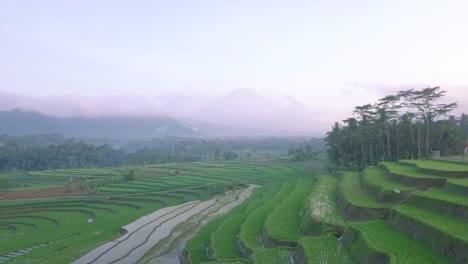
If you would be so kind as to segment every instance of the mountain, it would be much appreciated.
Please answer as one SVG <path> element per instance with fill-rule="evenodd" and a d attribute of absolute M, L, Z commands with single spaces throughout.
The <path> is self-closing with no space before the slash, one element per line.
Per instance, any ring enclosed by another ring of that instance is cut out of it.
<path fill-rule="evenodd" d="M 203 108 L 194 118 L 197 120 L 240 128 L 254 130 L 258 132 L 270 133 L 270 135 L 316 135 L 323 134 L 329 126 L 326 123 L 316 120 L 306 111 L 305 107 L 296 100 L 291 97 L 285 98 L 285 104 L 281 104 L 265 97 L 253 91 L 244 89 L 239 89 L 219 98 L 213 100 Z"/>
<path fill-rule="evenodd" d="M 199 134 L 187 125 L 180 121 L 168 116 L 152 117 L 108 117 L 92 118 L 80 117 L 60 118 L 43 115 L 36 112 L 29 112 L 16 109 L 9 111 L 0 111 L 0 134 L 20 135 L 31 134 L 42 134 L 59 133 L 69 137 L 91 137 L 96 138 L 101 137 L 127 139 L 147 139 L 155 137 L 171 136 L 188 137 L 199 136 Z"/>
<path fill-rule="evenodd" d="M 21 133 L 65 132 L 69 135 L 90 135 L 94 133 L 101 135 L 111 135 L 115 134 L 119 137 L 131 137 L 140 136 L 145 137 L 167 135 L 182 136 L 210 136 L 214 137 L 243 136 L 317 136 L 322 135 L 329 129 L 330 124 L 320 121 L 316 117 L 325 115 L 312 115 L 302 102 L 291 96 L 284 97 L 278 100 L 273 100 L 247 89 L 239 89 L 222 96 L 214 97 L 178 95 L 154 96 L 107 96 L 97 97 L 79 96 L 69 97 L 65 96 L 37 97 L 4 93 L 0 92 L 0 111 L 7 111 L 17 107 L 31 112 L 22 112 L 22 116 L 16 117 L 25 119 L 24 123 L 16 123 L 14 133 L 18 128 Z M 83 130 L 77 124 L 97 125 Z M 5 131 L 9 128 L 2 127 L 0 131 Z"/>

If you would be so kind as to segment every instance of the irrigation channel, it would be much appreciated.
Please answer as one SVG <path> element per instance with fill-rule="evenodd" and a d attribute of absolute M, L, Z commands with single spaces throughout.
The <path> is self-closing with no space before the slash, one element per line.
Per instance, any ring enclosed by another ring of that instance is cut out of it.
<path fill-rule="evenodd" d="M 73 264 L 130 263 L 180 263 L 179 258 L 183 253 L 187 241 L 197 233 L 199 229 L 211 220 L 230 211 L 233 208 L 243 203 L 252 193 L 256 185 L 249 185 L 247 188 L 230 191 L 223 195 L 204 201 L 194 201 L 179 205 L 164 208 L 147 215 L 123 227 L 125 234 L 118 238 L 104 244 L 89 252 L 72 263 Z"/>

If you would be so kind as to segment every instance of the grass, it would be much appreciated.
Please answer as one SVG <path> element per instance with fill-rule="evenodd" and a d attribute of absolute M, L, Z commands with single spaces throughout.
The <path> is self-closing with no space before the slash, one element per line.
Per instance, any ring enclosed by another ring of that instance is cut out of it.
<path fill-rule="evenodd" d="M 211 238 L 211 247 L 213 251 L 212 255 L 213 259 L 233 259 L 242 258 L 237 246 L 238 239 L 237 235 L 239 234 L 242 224 L 245 220 L 248 214 L 263 204 L 268 199 L 272 196 L 264 194 L 267 191 L 269 186 L 255 190 L 251 197 L 240 206 L 241 209 L 236 210 L 236 213 L 231 214 L 230 218 L 219 225 L 218 229 L 213 232 Z M 271 192 L 267 193 L 271 195 Z"/>
<path fill-rule="evenodd" d="M 452 184 L 468 188 L 468 178 L 464 178 L 460 179 L 450 179 L 446 181 Z"/>
<path fill-rule="evenodd" d="M 299 247 L 303 250 L 305 259 L 306 259 L 307 263 L 330 264 L 349 264 L 354 263 L 346 250 L 342 244 L 338 240 L 338 239 L 332 236 L 323 236 L 319 237 L 307 237 L 299 240 Z"/>
<path fill-rule="evenodd" d="M 23 172 L 19 171 L 15 172 L 1 173 L 0 176 L 0 192 L 4 191 L 8 191 L 8 192 L 12 191 L 29 190 L 50 188 L 55 187 L 66 185 L 68 182 L 64 179 L 57 179 L 49 180 L 45 181 L 31 176 Z"/>
<path fill-rule="evenodd" d="M 420 178 L 440 179 L 440 177 L 439 177 L 421 172 L 415 167 L 403 165 L 400 164 L 395 162 L 382 162 L 381 164 L 384 166 L 392 173 L 398 174 L 417 179 Z"/>
<path fill-rule="evenodd" d="M 342 172 L 343 175 L 339 187 L 340 187 L 340 191 L 346 201 L 353 205 L 360 207 L 375 208 L 386 208 L 392 205 L 384 203 L 379 203 L 375 201 L 374 197 L 369 195 L 361 188 L 359 174 L 355 172 Z"/>
<path fill-rule="evenodd" d="M 381 191 L 388 191 L 392 192 L 396 189 L 399 189 L 401 191 L 406 191 L 410 192 L 416 190 L 416 188 L 407 186 L 387 179 L 384 171 L 377 167 L 375 167 L 370 169 L 366 169 L 364 172 L 364 176 L 363 178 L 365 182 L 369 184 L 377 187 L 381 189 Z"/>
<path fill-rule="evenodd" d="M 19 181 L 24 178 L 36 183 L 22 188 L 36 188 L 48 187 L 62 182 L 67 183 L 70 176 L 77 180 L 111 177 L 125 172 L 130 168 L 134 169 L 136 174 L 142 176 L 133 181 L 109 184 L 97 189 L 107 195 L 109 199 L 98 197 L 91 199 L 68 199 L 58 198 L 0 201 L 0 256 L 10 252 L 21 250 L 41 243 L 48 244 L 10 261 L 36 263 L 40 262 L 55 263 L 66 263 L 103 242 L 119 235 L 121 227 L 139 218 L 164 206 L 169 206 L 196 199 L 205 199 L 218 192 L 222 192 L 234 184 L 255 183 L 280 182 L 289 177 L 293 178 L 304 174 L 305 170 L 299 164 L 287 163 L 239 162 L 211 162 L 205 163 L 170 164 L 113 168 L 102 168 L 40 171 L 17 175 L 13 173 L 2 173 L 0 179 L 14 179 Z M 218 228 L 217 219 L 212 222 L 216 227 L 208 233 L 208 243 L 210 243 L 212 233 Z M 238 234 L 243 221 L 239 221 L 235 230 Z M 91 216 L 96 217 L 92 223 L 86 223 Z M 228 219 L 221 217 L 220 224 Z M 206 245 L 202 244 L 202 248 L 206 251 Z M 276 191 L 271 191 L 270 198 Z M 265 200 L 257 205 L 262 206 Z"/>
<path fill-rule="evenodd" d="M 446 259 L 430 250 L 426 245 L 395 229 L 381 220 L 366 222 L 350 223 L 344 220 L 335 201 L 336 190 L 348 204 L 371 211 L 388 210 L 393 204 L 379 202 L 361 187 L 366 187 L 393 194 L 395 188 L 426 200 L 439 200 L 450 204 L 468 206 L 468 198 L 438 189 L 423 191 L 389 180 L 380 168 L 367 169 L 362 178 L 355 172 L 343 172 L 340 179 L 327 175 L 313 175 L 297 163 L 251 162 L 228 162 L 199 162 L 180 164 L 133 166 L 137 179 L 133 181 L 108 184 L 98 188 L 99 193 L 107 195 L 110 199 L 100 197 L 67 199 L 61 198 L 0 201 L 0 255 L 40 244 L 47 244 L 10 261 L 14 263 L 67 263 L 107 240 L 114 238 L 120 234 L 120 228 L 142 216 L 163 207 L 198 199 L 206 199 L 218 192 L 223 192 L 240 184 L 250 183 L 262 185 L 246 201 L 229 212 L 207 223 L 187 244 L 186 251 L 192 263 L 294 263 L 295 254 L 302 251 L 308 263 L 351 263 L 350 258 L 339 240 L 333 236 L 307 237 L 300 230 L 303 220 L 309 217 L 315 221 L 328 225 L 349 226 L 348 232 L 357 232 L 362 239 L 355 245 L 350 246 L 351 253 L 367 254 L 366 249 L 388 255 L 391 263 L 446 263 Z M 413 224 L 439 230 L 450 238 L 468 242 L 468 232 L 465 221 L 422 208 L 430 209 L 417 203 L 397 206 L 393 210 L 414 220 Z M 85 178 L 103 177 L 124 172 L 131 167 L 98 169 L 58 170 L 33 173 L 38 186 L 69 176 Z M 416 178 L 438 178 L 419 171 L 417 167 L 405 166 L 394 163 L 383 163 L 392 172 Z M 449 179 L 448 182 L 468 187 L 468 179 Z M 251 256 L 245 259 L 238 248 L 239 242 Z M 271 240 L 273 248 L 265 248 L 262 242 Z M 86 223 L 91 214 L 96 216 L 93 223 Z M 0 179 L 11 177 L 2 173 Z M 361 186 L 361 179 L 365 185 Z"/>
<path fill-rule="evenodd" d="M 211 234 L 218 229 L 219 225 L 229 218 L 229 214 L 226 214 L 210 222 L 203 227 L 198 233 L 195 237 L 188 241 L 187 246 L 188 256 L 191 262 L 195 264 L 209 261 L 209 249 L 211 237 Z"/>
<path fill-rule="evenodd" d="M 282 183 L 275 184 L 270 187 L 272 191 L 280 189 L 274 195 L 259 208 L 247 216 L 241 227 L 240 238 L 242 242 L 244 247 L 251 252 L 255 252 L 263 249 L 263 244 L 260 238 L 261 232 L 264 226 L 269 213 L 272 211 L 273 207 L 279 203 L 293 191 L 297 181 L 289 180 Z"/>
<path fill-rule="evenodd" d="M 395 231 L 392 227 L 381 220 L 374 221 L 363 223 L 353 223 L 351 227 L 356 229 L 361 233 L 362 237 L 371 248 L 374 248 L 378 251 L 383 252 L 390 257 L 390 263 L 449 263 L 444 257 L 435 253 L 428 248 L 421 242 L 414 240 L 406 234 Z"/>
<path fill-rule="evenodd" d="M 442 171 L 457 172 L 468 172 L 468 165 L 452 163 L 442 161 L 434 160 L 403 160 L 402 162 L 416 165 L 420 168 L 432 170 Z"/>
<path fill-rule="evenodd" d="M 338 184 L 338 179 L 329 175 L 320 175 L 318 181 L 315 185 L 311 194 L 308 199 L 309 213 L 311 218 L 318 222 L 341 226 L 345 224 L 344 220 L 340 213 L 339 209 L 336 203 L 335 194 Z"/>
<path fill-rule="evenodd" d="M 418 190 L 416 187 L 411 187 L 391 180 L 387 178 L 386 174 L 383 169 L 378 167 L 374 167 L 369 169 L 364 170 L 361 175 L 362 185 L 365 190 L 370 194 L 375 197 L 376 200 L 380 202 L 386 202 L 399 203 L 403 202 L 409 198 L 411 192 Z"/>
<path fill-rule="evenodd" d="M 414 219 L 443 233 L 451 237 L 456 238 L 462 241 L 468 242 L 468 230 L 466 222 L 452 217 L 433 212 L 408 205 L 400 205 L 402 206 L 395 207 L 394 210 L 402 214 Z"/>
<path fill-rule="evenodd" d="M 266 249 L 258 252 L 252 255 L 251 259 L 252 259 L 253 263 L 260 264 L 294 264 L 294 252 L 295 252 L 294 248 L 284 247 L 276 247 L 278 248 Z"/>
<path fill-rule="evenodd" d="M 431 190 L 423 191 L 419 191 L 415 193 L 413 193 L 413 196 L 425 197 L 430 198 L 437 200 L 441 200 L 456 205 L 468 206 L 468 197 L 454 194 L 445 191 L 440 189 L 429 189 Z"/>
<path fill-rule="evenodd" d="M 295 189 L 290 195 L 285 198 L 283 202 L 275 206 L 273 211 L 269 215 L 265 224 L 265 231 L 271 238 L 277 241 L 298 241 L 302 236 L 299 227 L 302 219 L 298 212 L 304 205 L 305 200 L 312 190 L 314 185 L 314 177 L 304 177 L 298 179 Z"/>

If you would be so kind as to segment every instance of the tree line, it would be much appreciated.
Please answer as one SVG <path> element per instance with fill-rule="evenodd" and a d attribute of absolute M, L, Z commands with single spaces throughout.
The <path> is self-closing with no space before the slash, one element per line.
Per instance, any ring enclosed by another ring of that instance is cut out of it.
<path fill-rule="evenodd" d="M 0 135 L 0 171 L 23 170 L 28 171 L 53 169 L 72 168 L 107 167 L 130 165 L 138 165 L 177 162 L 187 162 L 207 160 L 232 160 L 240 158 L 237 152 L 247 152 L 246 159 L 260 155 L 257 151 L 263 150 L 267 151 L 285 151 L 292 146 L 296 147 L 302 145 L 303 139 L 273 138 L 260 138 L 256 139 L 248 138 L 218 139 L 178 138 L 172 137 L 158 138 L 148 141 L 141 141 L 123 142 L 114 141 L 115 145 L 122 144 L 120 148 L 113 147 L 107 144 L 99 145 L 92 144 L 93 140 L 88 139 L 66 138 L 57 134 L 51 135 L 32 135 L 22 136 Z"/>
<path fill-rule="evenodd" d="M 311 138 L 309 141 L 305 142 L 300 146 L 296 148 L 291 147 L 288 151 L 288 155 L 295 161 L 303 161 L 310 160 L 314 158 L 318 155 L 322 153 L 325 147 L 325 142 L 323 138 Z"/>
<path fill-rule="evenodd" d="M 443 155 L 461 154 L 468 136 L 468 116 L 464 114 L 458 117 L 449 114 L 458 107 L 458 103 L 441 103 L 440 101 L 447 93 L 439 87 L 430 87 L 421 89 L 400 90 L 397 94 L 384 97 L 374 103 L 354 107 L 353 116 L 339 122 L 335 122 L 331 130 L 326 134 L 327 152 L 331 161 L 338 169 L 361 169 L 365 167 L 375 165 L 380 161 L 395 161 L 401 159 L 411 159 L 427 157 L 431 155 L 433 150 L 438 150 Z"/>

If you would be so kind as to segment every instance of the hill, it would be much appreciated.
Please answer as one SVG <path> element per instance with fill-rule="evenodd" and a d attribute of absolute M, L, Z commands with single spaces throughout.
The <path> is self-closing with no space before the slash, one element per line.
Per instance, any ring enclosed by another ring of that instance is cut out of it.
<path fill-rule="evenodd" d="M 0 134 L 22 135 L 29 134 L 43 134 L 60 133 L 67 137 L 91 137 L 95 138 L 100 137 L 120 138 L 133 139 L 146 139 L 150 138 L 168 136 L 191 137 L 200 135 L 195 130 L 182 122 L 168 116 L 152 117 L 106 117 L 94 118 L 80 117 L 60 118 L 43 115 L 36 112 L 29 112 L 16 109 L 9 111 L 0 111 Z"/>

